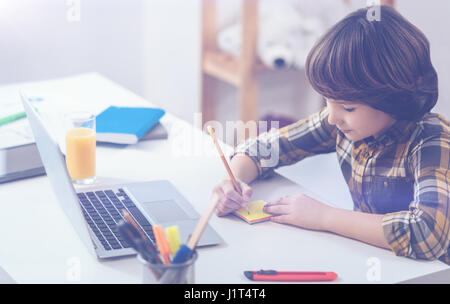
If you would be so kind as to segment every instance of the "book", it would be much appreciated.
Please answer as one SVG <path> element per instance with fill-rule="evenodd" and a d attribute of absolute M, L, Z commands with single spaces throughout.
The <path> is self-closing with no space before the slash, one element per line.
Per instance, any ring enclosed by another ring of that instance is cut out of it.
<path fill-rule="evenodd" d="M 168 133 L 165 127 L 159 122 L 153 126 L 149 131 L 140 138 L 141 141 L 146 140 L 166 139 L 168 138 Z"/>
<path fill-rule="evenodd" d="M 34 142 L 22 145 L 13 146 L 6 148 L 0 148 L 0 184 L 12 181 L 46 174 L 45 169 L 41 160 L 39 152 L 35 143 Z"/>
<path fill-rule="evenodd" d="M 28 122 L 25 118 L 23 106 L 18 97 L 13 95 L 14 90 L 7 90 L 2 93 L 11 92 L 0 98 L 0 184 L 25 178 L 37 176 L 45 174 L 45 170 L 41 160 L 39 152 L 34 141 L 34 137 Z M 33 104 L 36 110 L 37 105 L 34 101 Z"/>
<path fill-rule="evenodd" d="M 263 207 L 268 203 L 262 200 L 256 200 L 258 201 L 253 201 L 248 203 L 248 208 L 250 213 L 248 213 L 246 209 L 242 208 L 234 212 L 235 215 L 245 221 L 249 224 L 253 224 L 258 223 L 265 221 L 268 221 L 272 215 L 268 214 L 263 211 Z"/>
<path fill-rule="evenodd" d="M 121 144 L 135 144 L 156 124 L 165 113 L 164 109 L 157 108 L 135 107 L 124 107 L 110 106 L 96 117 L 96 135 L 97 141 Z"/>

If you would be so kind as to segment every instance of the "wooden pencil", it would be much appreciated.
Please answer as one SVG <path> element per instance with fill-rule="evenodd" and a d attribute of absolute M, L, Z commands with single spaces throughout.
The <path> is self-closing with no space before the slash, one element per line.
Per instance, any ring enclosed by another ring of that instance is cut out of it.
<path fill-rule="evenodd" d="M 227 161 L 224 155 L 216 138 L 215 135 L 214 129 L 212 127 L 208 126 L 207 128 L 209 133 L 212 138 L 220 157 L 225 167 L 229 177 L 233 185 L 236 190 L 241 196 L 243 195 L 242 190 L 239 184 L 235 178 Z M 249 214 L 249 211 L 248 206 L 246 209 Z"/>

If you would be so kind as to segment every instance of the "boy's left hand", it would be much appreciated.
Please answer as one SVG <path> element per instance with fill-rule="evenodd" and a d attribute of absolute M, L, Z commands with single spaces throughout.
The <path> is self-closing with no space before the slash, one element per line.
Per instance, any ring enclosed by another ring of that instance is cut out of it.
<path fill-rule="evenodd" d="M 265 212 L 274 215 L 270 218 L 274 222 L 293 225 L 308 229 L 317 230 L 325 230 L 325 220 L 327 212 L 333 207 L 331 207 L 320 202 L 304 194 L 298 195 L 291 195 L 280 198 L 273 202 L 266 204 L 263 210 Z"/>

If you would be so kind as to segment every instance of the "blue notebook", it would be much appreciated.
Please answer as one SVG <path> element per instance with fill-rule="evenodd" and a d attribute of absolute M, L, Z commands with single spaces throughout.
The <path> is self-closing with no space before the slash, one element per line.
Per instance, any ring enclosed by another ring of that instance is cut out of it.
<path fill-rule="evenodd" d="M 141 137 L 147 133 L 160 119 L 165 113 L 165 111 L 158 108 L 132 107 L 122 107 L 110 106 L 96 117 L 96 137 L 97 141 L 124 144 L 134 144 L 138 142 Z"/>

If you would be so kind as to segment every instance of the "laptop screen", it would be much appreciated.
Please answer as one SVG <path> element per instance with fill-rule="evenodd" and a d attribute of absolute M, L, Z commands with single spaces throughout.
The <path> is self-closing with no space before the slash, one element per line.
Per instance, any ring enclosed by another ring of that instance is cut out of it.
<path fill-rule="evenodd" d="M 25 94 L 21 93 L 22 102 L 38 149 L 48 177 L 59 204 L 71 223 L 77 233 L 90 252 L 95 255 L 94 248 L 87 228 L 87 224 L 84 220 L 77 196 L 66 167 L 64 157 L 60 150 L 58 145 L 47 130 L 43 122 L 36 111 L 34 110 Z"/>

